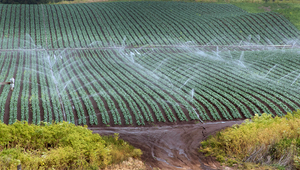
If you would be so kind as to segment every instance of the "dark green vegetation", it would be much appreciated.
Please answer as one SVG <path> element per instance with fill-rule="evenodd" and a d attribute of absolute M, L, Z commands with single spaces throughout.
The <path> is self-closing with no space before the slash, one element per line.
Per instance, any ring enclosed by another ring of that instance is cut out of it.
<path fill-rule="evenodd" d="M 268 13 L 251 14 L 233 5 L 225 4 L 190 3 L 180 2 L 113 2 L 111 3 L 101 3 L 58 5 L 0 5 L 3 18 L 0 22 L 0 26 L 3 28 L 1 45 L 1 49 L 34 48 L 34 45 L 48 49 L 83 47 L 87 46 L 94 42 L 94 45 L 101 46 L 125 45 L 130 46 L 157 45 L 172 45 L 191 41 L 199 45 L 226 45 L 239 44 L 241 40 L 247 40 L 248 36 L 252 35 L 252 42 L 260 44 L 285 44 L 288 39 L 300 37 L 298 29 L 285 18 L 277 13 L 272 12 Z M 25 43 L 24 40 L 31 41 L 27 36 L 28 34 L 34 41 Z"/>
<path fill-rule="evenodd" d="M 269 115 L 264 113 L 260 116 L 256 115 L 250 120 L 247 119 L 242 125 L 235 125 L 220 132 L 213 136 L 210 136 L 208 140 L 201 142 L 200 151 L 206 154 L 206 156 L 215 156 L 219 162 L 224 162 L 228 165 L 238 164 L 238 169 L 250 168 L 245 162 L 253 162 L 261 165 L 271 165 L 280 169 L 300 169 L 300 163 L 300 110 L 298 110 L 281 117 L 283 118 L 277 117 L 273 118 Z"/>
<path fill-rule="evenodd" d="M 57 3 L 62 1 L 64 0 L 0 0 L 0 3 L 5 4 L 42 4 Z M 64 1 L 68 2 L 70 1 L 74 1 L 72 0 L 65 0 Z"/>
<path fill-rule="evenodd" d="M 55 124 L 49 124 L 41 122 L 40 125 L 27 124 L 27 122 L 16 122 L 11 125 L 7 125 L 1 122 L 0 123 L 0 169 L 17 169 L 17 165 L 21 164 L 23 169 L 87 169 L 96 169 L 105 167 L 112 164 L 121 162 L 131 157 L 137 158 L 141 156 L 142 152 L 138 149 L 136 149 L 123 140 L 119 139 L 117 133 L 114 137 L 110 136 L 101 137 L 97 134 L 92 134 L 92 131 L 87 129 L 87 127 L 77 126 L 66 122 Z"/>
<path fill-rule="evenodd" d="M 243 9 L 250 13 L 261 13 L 270 11 L 272 12 L 276 12 L 282 15 L 289 20 L 292 24 L 296 26 L 299 31 L 300 29 L 300 6 L 299 2 L 300 2 L 299 0 L 297 4 L 295 3 L 230 3 L 232 4 Z"/>
<path fill-rule="evenodd" d="M 26 120 L 31 123 L 68 121 L 77 124 L 84 124 L 101 126 L 140 125 L 163 122 L 175 122 L 198 120 L 229 120 L 239 118 L 249 118 L 256 113 L 270 113 L 274 115 L 282 115 L 300 107 L 299 90 L 299 58 L 297 49 L 275 49 L 274 45 L 285 45 L 289 48 L 299 45 L 300 33 L 294 25 L 281 15 L 275 12 L 251 14 L 233 5 L 225 4 L 188 3 L 182 2 L 114 2 L 106 3 L 63 5 L 0 5 L 0 25 L 2 29 L 0 41 L 1 63 L 0 83 L 14 77 L 16 81 L 14 91 L 9 91 L 9 86 L 5 86 L 0 89 L 0 120 L 11 125 L 17 120 Z M 269 45 L 262 47 L 244 47 L 254 45 Z"/>

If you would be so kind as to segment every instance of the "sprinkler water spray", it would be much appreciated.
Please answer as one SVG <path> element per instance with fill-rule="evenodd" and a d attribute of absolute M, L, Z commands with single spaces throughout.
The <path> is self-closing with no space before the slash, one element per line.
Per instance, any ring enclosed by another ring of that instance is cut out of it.
<path fill-rule="evenodd" d="M 11 77 L 10 82 L 0 82 L 0 85 L 3 85 L 10 84 L 10 88 L 12 92 L 14 88 L 14 83 L 15 79 L 13 77 L 12 79 Z"/>
<path fill-rule="evenodd" d="M 14 88 L 14 83 L 15 79 L 13 78 L 11 78 L 10 81 L 10 86 L 12 92 Z"/>

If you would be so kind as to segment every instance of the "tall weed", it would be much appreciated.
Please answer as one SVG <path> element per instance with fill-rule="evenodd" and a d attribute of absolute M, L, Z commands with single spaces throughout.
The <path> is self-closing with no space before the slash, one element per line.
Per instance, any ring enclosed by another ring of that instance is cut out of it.
<path fill-rule="evenodd" d="M 140 150 L 133 147 L 124 141 L 112 136 L 102 137 L 98 134 L 93 134 L 92 131 L 87 129 L 87 126 L 79 126 L 66 122 L 50 124 L 46 123 L 42 123 L 42 125 L 29 124 L 25 121 L 18 121 L 10 126 L 0 122 L 0 168 L 9 169 L 16 169 L 19 164 L 21 164 L 23 169 L 87 169 L 96 169 L 103 168 L 110 164 L 120 162 L 129 158 L 130 157 L 138 157 L 142 154 Z"/>
<path fill-rule="evenodd" d="M 218 157 L 219 159 L 223 157 L 231 157 L 241 161 L 270 164 L 275 164 L 291 168 L 299 165 L 300 145 L 300 109 L 291 113 L 287 113 L 287 115 L 283 117 L 277 117 L 273 118 L 270 114 L 265 113 L 260 116 L 256 114 L 251 120 L 247 119 L 240 125 L 235 125 L 222 131 L 211 137 L 206 141 L 201 142 L 200 151 L 206 154 Z"/>

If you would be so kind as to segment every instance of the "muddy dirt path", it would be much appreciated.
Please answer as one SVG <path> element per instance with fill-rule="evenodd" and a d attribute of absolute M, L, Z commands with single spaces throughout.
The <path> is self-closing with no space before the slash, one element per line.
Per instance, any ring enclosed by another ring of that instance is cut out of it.
<path fill-rule="evenodd" d="M 198 151 L 200 144 L 199 142 L 205 139 L 210 135 L 213 134 L 222 129 L 233 125 L 234 124 L 240 124 L 244 121 L 225 121 L 223 122 L 210 122 L 202 124 L 202 123 L 195 124 L 163 126 L 145 127 L 118 127 L 92 128 L 88 128 L 101 135 L 112 135 L 115 133 L 119 133 L 120 138 L 121 138 L 143 151 L 142 159 L 146 164 L 148 169 L 155 167 L 162 169 L 193 169 L 197 170 L 202 169 L 206 170 L 209 169 L 215 169 L 219 166 L 213 161 L 208 158 L 204 158 Z"/>

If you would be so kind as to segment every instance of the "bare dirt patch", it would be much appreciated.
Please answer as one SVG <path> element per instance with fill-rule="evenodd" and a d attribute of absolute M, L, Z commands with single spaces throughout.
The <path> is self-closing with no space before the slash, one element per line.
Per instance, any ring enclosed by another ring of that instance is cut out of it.
<path fill-rule="evenodd" d="M 126 161 L 123 161 L 122 163 L 115 165 L 110 166 L 104 169 L 105 170 L 141 170 L 146 168 L 143 162 L 139 160 L 130 158 Z"/>
<path fill-rule="evenodd" d="M 115 133 L 119 133 L 120 138 L 128 142 L 135 147 L 140 149 L 143 151 L 142 160 L 146 163 L 147 169 L 159 168 L 162 169 L 201 169 L 205 170 L 210 169 L 218 169 L 222 167 L 212 158 L 205 158 L 204 155 L 198 152 L 200 142 L 206 139 L 210 135 L 214 134 L 218 131 L 234 124 L 240 124 L 244 121 L 240 120 L 238 121 L 228 121 L 191 124 L 186 124 L 165 126 L 143 127 L 91 127 L 90 130 L 101 135 L 112 135 Z"/>

